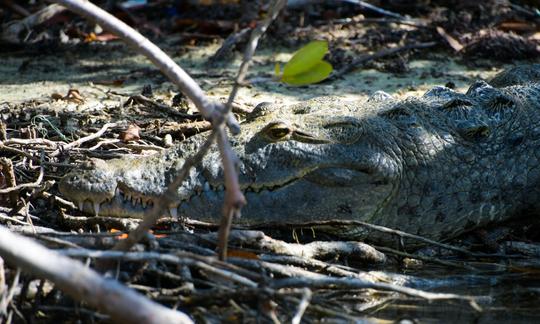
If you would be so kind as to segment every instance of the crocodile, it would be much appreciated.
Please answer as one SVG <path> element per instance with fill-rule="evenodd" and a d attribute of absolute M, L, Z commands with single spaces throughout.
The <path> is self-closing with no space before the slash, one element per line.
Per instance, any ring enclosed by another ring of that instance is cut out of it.
<path fill-rule="evenodd" d="M 398 100 L 384 92 L 376 92 L 364 102 L 347 101 L 334 97 L 321 97 L 290 105 L 261 103 L 242 122 L 242 133 L 231 139 L 231 144 L 239 159 L 239 182 L 247 200 L 241 216 L 234 222 L 241 225 L 274 224 L 297 226 L 332 220 L 368 222 L 439 240 L 450 238 L 479 227 L 533 213 L 538 209 L 540 201 L 540 64 L 510 68 L 502 72 L 490 81 L 475 81 L 464 94 L 444 86 L 434 86 L 422 96 Z M 182 167 L 185 157 L 194 154 L 206 139 L 208 133 L 200 133 L 161 153 L 146 157 L 128 157 L 106 161 L 93 159 L 87 169 L 77 169 L 67 174 L 58 185 L 61 193 L 79 206 L 82 211 L 99 215 L 123 217 L 142 217 Z M 218 149 L 210 150 L 201 163 L 191 171 L 177 193 L 177 204 L 170 207 L 170 215 L 215 223 L 220 217 L 224 196 L 223 173 Z M 351 224 L 336 231 L 340 236 L 358 239 L 365 238 L 370 232 Z"/>

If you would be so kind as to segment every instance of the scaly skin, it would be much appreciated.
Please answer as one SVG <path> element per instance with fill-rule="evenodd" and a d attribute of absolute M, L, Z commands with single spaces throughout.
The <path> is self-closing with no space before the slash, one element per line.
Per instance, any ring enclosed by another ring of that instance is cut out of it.
<path fill-rule="evenodd" d="M 465 95 L 443 87 L 434 87 L 422 97 L 397 101 L 380 91 L 364 103 L 343 102 L 335 98 L 320 98 L 289 106 L 260 104 L 242 125 L 242 134 L 232 139 L 232 145 L 241 161 L 240 183 L 248 202 L 236 223 L 252 225 L 263 224 L 299 224 L 331 220 L 359 220 L 394 228 L 436 239 L 453 237 L 466 231 L 493 222 L 500 222 L 538 208 L 540 169 L 540 84 L 540 65 L 513 68 L 492 79 L 493 88 L 484 82 L 475 82 Z M 142 217 L 145 209 L 140 201 L 150 202 L 162 192 L 183 164 L 183 156 L 192 155 L 207 135 L 200 134 L 163 153 L 146 158 L 126 158 L 108 161 L 94 161 L 89 171 L 74 170 L 60 182 L 60 192 L 92 214 L 99 205 L 99 215 L 126 217 Z M 218 221 L 224 196 L 220 158 L 217 150 L 211 150 L 201 165 L 194 169 L 177 193 L 179 207 L 171 209 L 171 214 L 206 221 Z M 333 231 L 346 237 L 365 238 L 363 229 L 352 227 Z"/>

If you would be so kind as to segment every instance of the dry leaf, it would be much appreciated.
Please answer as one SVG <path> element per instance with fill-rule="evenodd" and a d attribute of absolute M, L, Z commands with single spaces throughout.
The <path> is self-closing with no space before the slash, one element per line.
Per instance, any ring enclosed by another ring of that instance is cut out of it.
<path fill-rule="evenodd" d="M 125 239 L 129 236 L 128 235 L 127 233 L 124 233 L 120 230 L 113 228 L 110 230 L 110 233 L 123 233 L 117 236 L 115 236 L 116 239 L 121 240 Z"/>
<path fill-rule="evenodd" d="M 88 34 L 84 37 L 84 42 L 87 43 L 88 43 L 96 41 L 97 38 L 95 33 L 92 32 Z"/>
<path fill-rule="evenodd" d="M 95 36 L 95 40 L 97 41 L 106 42 L 119 39 L 119 37 L 111 33 L 109 33 L 105 32 Z"/>
<path fill-rule="evenodd" d="M 134 124 L 130 124 L 127 129 L 127 130 L 121 132 L 119 136 L 120 140 L 124 142 L 135 141 L 140 139 L 139 130 L 140 132 L 140 127 Z"/>
<path fill-rule="evenodd" d="M 66 100 L 78 103 L 80 104 L 85 102 L 84 98 L 81 96 L 80 92 L 76 89 L 69 89 L 66 95 L 64 96 L 58 93 L 52 93 L 50 97 L 54 100 Z"/>
<path fill-rule="evenodd" d="M 62 99 L 72 101 L 80 104 L 85 102 L 84 98 L 81 95 L 78 89 L 69 89 L 67 95 Z"/>
<path fill-rule="evenodd" d="M 59 93 L 53 93 L 52 95 L 51 93 L 51 98 L 54 100 L 63 100 L 64 96 Z"/>
<path fill-rule="evenodd" d="M 246 251 L 241 250 L 229 249 L 227 253 L 228 257 L 235 257 L 245 259 L 255 260 L 259 259 L 258 255 L 252 252 Z"/>

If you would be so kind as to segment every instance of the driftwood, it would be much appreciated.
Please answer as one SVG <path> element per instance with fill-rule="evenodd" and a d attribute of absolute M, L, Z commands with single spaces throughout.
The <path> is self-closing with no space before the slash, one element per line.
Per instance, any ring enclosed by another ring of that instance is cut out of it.
<path fill-rule="evenodd" d="M 271 238 L 260 231 L 236 230 L 231 232 L 230 241 L 235 244 L 251 246 L 261 250 L 275 253 L 300 257 L 311 259 L 330 258 L 338 256 L 351 257 L 351 258 L 375 264 L 382 264 L 386 262 L 386 256 L 372 247 L 361 242 L 353 241 L 348 242 L 340 241 L 317 241 L 305 244 L 289 243 Z M 210 234 L 206 236 L 209 239 L 214 239 L 214 234 Z"/>

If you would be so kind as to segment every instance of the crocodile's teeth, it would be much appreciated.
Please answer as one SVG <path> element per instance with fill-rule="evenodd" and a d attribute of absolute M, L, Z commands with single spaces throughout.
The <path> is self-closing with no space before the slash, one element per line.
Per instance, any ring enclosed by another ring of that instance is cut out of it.
<path fill-rule="evenodd" d="M 177 208 L 173 207 L 169 209 L 169 212 L 172 218 L 177 219 L 178 219 L 178 213 Z"/>
<path fill-rule="evenodd" d="M 132 195 L 131 200 L 131 204 L 134 208 L 137 204 L 138 197 L 137 199 L 137 197 L 133 197 Z"/>
<path fill-rule="evenodd" d="M 115 192 L 115 196 L 120 196 L 121 194 L 121 192 L 119 188 L 117 187 L 116 186 Z"/>
<path fill-rule="evenodd" d="M 219 191 L 224 191 L 224 185 L 220 184 L 217 189 Z"/>
<path fill-rule="evenodd" d="M 206 191 L 210 191 L 210 186 L 208 182 L 206 181 L 203 186 L 203 190 Z"/>
<path fill-rule="evenodd" d="M 83 211 L 84 205 L 84 201 L 80 201 L 79 200 L 78 205 L 79 210 Z"/>
<path fill-rule="evenodd" d="M 95 216 L 99 216 L 100 204 L 99 202 L 93 202 L 93 207 Z"/>
<path fill-rule="evenodd" d="M 128 202 L 132 201 L 131 200 L 131 195 L 129 194 L 125 194 L 124 196 L 124 200 Z"/>
<path fill-rule="evenodd" d="M 147 201 L 145 199 L 141 198 L 141 204 L 143 208 L 146 208 L 147 204 Z"/>
<path fill-rule="evenodd" d="M 147 204 L 149 208 L 150 207 L 153 207 L 154 203 L 152 200 L 148 200 Z"/>

